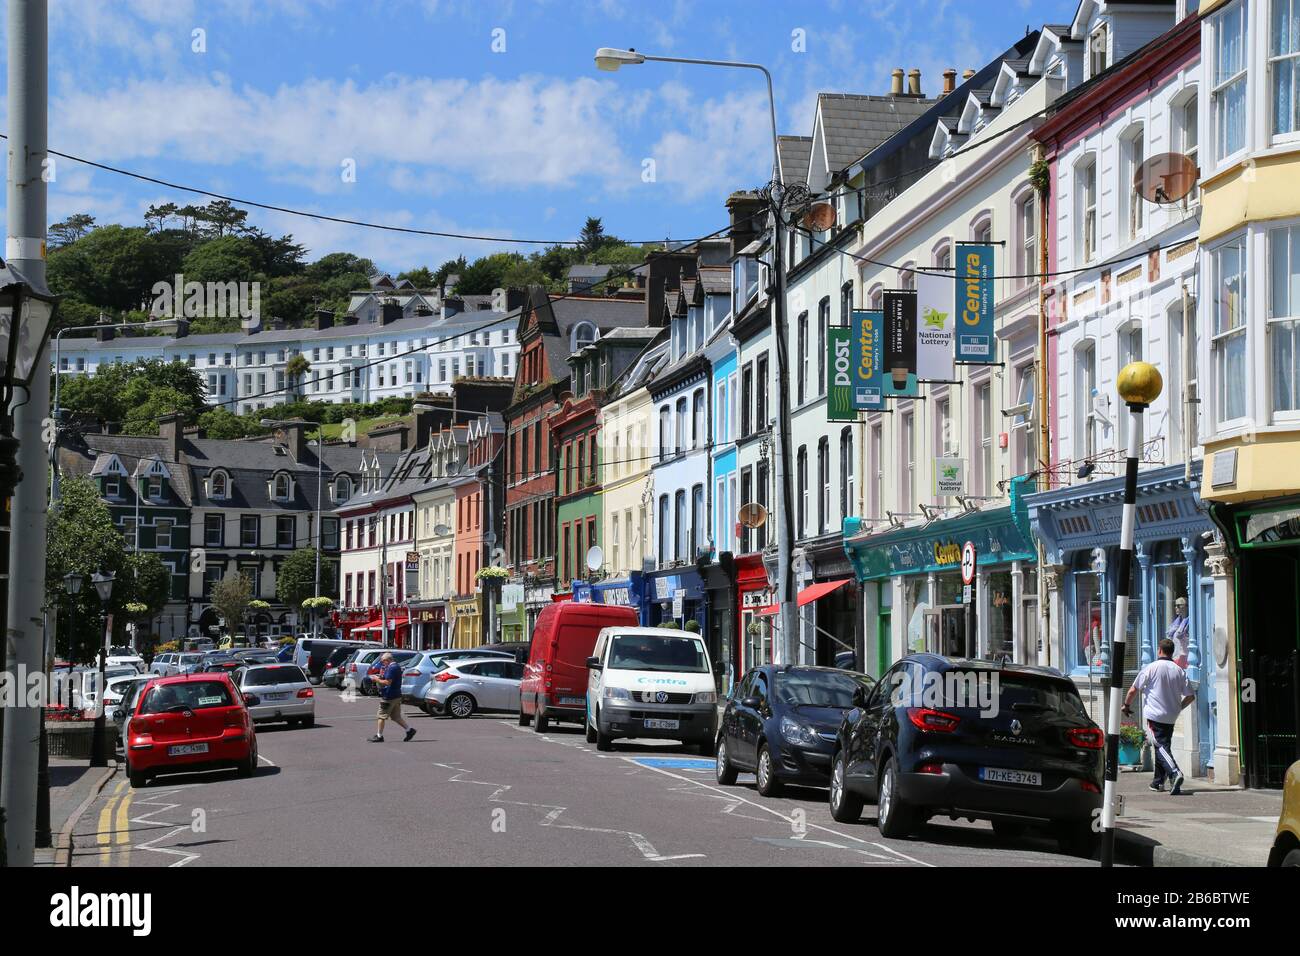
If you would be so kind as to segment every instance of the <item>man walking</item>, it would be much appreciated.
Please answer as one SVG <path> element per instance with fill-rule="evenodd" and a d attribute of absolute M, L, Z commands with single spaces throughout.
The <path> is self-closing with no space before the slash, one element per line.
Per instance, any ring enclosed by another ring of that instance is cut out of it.
<path fill-rule="evenodd" d="M 1143 668 L 1128 691 L 1124 700 L 1123 713 L 1131 716 L 1131 701 L 1140 690 L 1143 694 L 1143 706 L 1149 734 L 1155 745 L 1154 778 L 1148 789 L 1162 793 L 1166 778 L 1171 782 L 1170 795 L 1179 795 L 1185 778 L 1172 755 L 1171 742 L 1175 723 L 1180 711 L 1195 699 L 1195 693 L 1184 669 L 1173 660 L 1175 642 L 1167 637 L 1159 642 L 1159 658 Z"/>
<path fill-rule="evenodd" d="M 386 719 L 391 719 L 406 730 L 403 742 L 411 741 L 417 730 L 407 724 L 401 713 L 402 696 L 401 691 L 401 665 L 394 660 L 391 652 L 386 652 L 380 657 L 381 675 L 374 680 L 380 687 L 380 701 L 377 716 L 377 732 L 373 737 L 369 738 L 369 742 L 384 742 L 384 727 Z"/>

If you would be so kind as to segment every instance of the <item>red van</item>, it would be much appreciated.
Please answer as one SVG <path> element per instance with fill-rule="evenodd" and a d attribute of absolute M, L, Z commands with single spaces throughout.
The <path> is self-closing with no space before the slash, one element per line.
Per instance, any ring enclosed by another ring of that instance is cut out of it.
<path fill-rule="evenodd" d="M 536 717 L 535 730 L 540 733 L 547 729 L 549 720 L 564 720 L 582 724 L 585 720 L 585 699 L 588 677 L 586 661 L 592 654 L 599 632 L 606 627 L 634 627 L 640 625 L 636 609 L 626 606 L 566 601 L 545 606 L 540 613 L 533 632 L 530 655 L 520 687 L 520 726 L 528 726 Z"/>

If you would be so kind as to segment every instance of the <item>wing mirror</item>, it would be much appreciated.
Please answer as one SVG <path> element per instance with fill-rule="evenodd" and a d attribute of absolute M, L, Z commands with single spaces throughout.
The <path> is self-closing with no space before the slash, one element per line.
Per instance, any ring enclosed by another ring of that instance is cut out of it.
<path fill-rule="evenodd" d="M 861 708 L 865 706 L 866 700 L 866 694 L 865 689 L 860 686 L 854 689 L 852 696 L 852 703 L 855 708 Z"/>
<path fill-rule="evenodd" d="M 113 712 L 113 717 L 114 721 L 122 721 L 126 715 L 125 711 L 121 708 L 116 708 Z"/>
<path fill-rule="evenodd" d="M 587 658 L 586 664 L 589 669 L 601 670 L 603 669 L 603 665 L 599 657 L 591 656 Z"/>
<path fill-rule="evenodd" d="M 761 706 L 761 702 L 759 698 L 755 696 L 750 696 L 742 699 L 741 704 L 748 709 L 756 710 Z"/>

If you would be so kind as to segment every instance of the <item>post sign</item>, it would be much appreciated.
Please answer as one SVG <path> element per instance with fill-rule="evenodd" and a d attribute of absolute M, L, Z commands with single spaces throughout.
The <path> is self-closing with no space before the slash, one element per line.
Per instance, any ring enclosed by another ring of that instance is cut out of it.
<path fill-rule="evenodd" d="M 956 345 L 956 359 L 957 363 L 988 364 L 996 362 L 996 344 L 994 324 L 994 246 L 981 244 L 962 244 L 958 246 L 955 283 Z"/>
<path fill-rule="evenodd" d="M 843 327 L 832 327 L 827 330 L 827 345 L 828 349 L 827 364 L 827 416 L 829 421 L 852 421 L 856 419 L 853 389 L 853 368 L 852 329 Z"/>
<path fill-rule="evenodd" d="M 884 407 L 883 339 L 883 312 L 876 310 L 854 310 L 851 330 L 852 342 L 852 407 L 856 409 L 877 410 Z"/>
<path fill-rule="evenodd" d="M 917 378 L 922 381 L 948 382 L 954 379 L 954 319 L 949 276 L 924 273 L 917 276 L 916 303 L 917 312 L 916 341 L 916 366 Z"/>
<path fill-rule="evenodd" d="M 935 497 L 950 497 L 965 494 L 964 469 L 965 463 L 964 459 L 951 457 L 936 457 L 934 465 L 934 486 L 933 490 Z"/>
<path fill-rule="evenodd" d="M 916 330 L 917 298 L 914 290 L 888 290 L 883 295 L 885 323 L 883 377 L 886 396 L 911 397 L 917 396 L 917 339 Z"/>

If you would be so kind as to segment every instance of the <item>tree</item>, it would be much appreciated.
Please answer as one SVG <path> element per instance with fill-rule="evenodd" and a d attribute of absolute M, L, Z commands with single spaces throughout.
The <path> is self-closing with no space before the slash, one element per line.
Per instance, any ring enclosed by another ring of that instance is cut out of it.
<path fill-rule="evenodd" d="M 237 208 L 228 200 L 221 199 L 212 201 L 202 208 L 203 218 L 209 225 L 210 230 L 218 237 L 236 233 L 242 231 L 248 215 L 248 211 Z"/>
<path fill-rule="evenodd" d="M 603 246 L 609 244 L 622 244 L 621 240 L 605 233 L 601 218 L 588 216 L 579 237 L 579 250 L 585 255 L 591 255 Z"/>
<path fill-rule="evenodd" d="M 310 362 L 301 352 L 292 356 L 286 364 L 286 376 L 291 388 L 291 395 L 300 396 L 303 377 L 307 374 L 311 367 Z"/>
<path fill-rule="evenodd" d="M 60 387 L 60 406 L 85 424 L 103 421 L 123 422 L 127 434 L 144 435 L 157 434 L 159 417 L 173 411 L 195 415 L 205 406 L 205 391 L 202 379 L 197 370 L 180 361 L 166 362 L 158 358 L 126 363 L 106 363 L 99 366 L 94 375 L 65 376 Z"/>
<path fill-rule="evenodd" d="M 306 598 L 317 596 L 315 582 L 316 551 L 312 546 L 294 550 L 280 565 L 276 574 L 278 599 L 292 609 L 298 610 Z M 327 596 L 334 593 L 333 569 L 328 562 L 321 562 L 321 596 Z"/>
<path fill-rule="evenodd" d="M 162 611 L 171 595 L 172 572 L 154 552 L 132 552 L 125 556 L 123 570 L 115 584 L 115 590 L 122 589 L 121 598 L 128 617 L 139 627 L 149 621 Z M 144 649 L 137 643 L 138 651 Z"/>
<path fill-rule="evenodd" d="M 100 497 L 96 484 L 88 478 L 65 478 L 60 485 L 60 500 L 47 517 L 46 570 L 45 585 L 46 601 L 61 616 L 56 653 L 65 654 L 74 662 L 89 662 L 102 644 L 104 612 L 122 611 L 130 595 L 120 581 L 126 558 L 124 539 L 115 527 L 108 507 Z M 101 571 L 114 573 L 116 577 L 111 599 L 106 609 L 100 601 L 91 580 L 92 575 Z M 81 591 L 75 598 L 66 593 L 63 577 L 71 571 L 83 575 Z M 125 619 L 115 620 L 115 631 L 124 627 Z"/>
<path fill-rule="evenodd" d="M 434 272 L 432 286 L 439 289 L 443 288 L 449 276 L 453 274 L 463 276 L 468 267 L 467 261 L 463 255 L 446 261 Z"/>
<path fill-rule="evenodd" d="M 430 289 L 436 287 L 435 274 L 423 265 L 400 273 L 396 276 L 399 280 L 404 279 L 408 280 L 419 289 Z"/>
<path fill-rule="evenodd" d="M 246 576 L 236 571 L 229 571 L 225 577 L 213 585 L 211 603 L 223 619 L 227 632 L 232 634 L 242 625 L 244 613 L 252 598 L 252 584 Z"/>
<path fill-rule="evenodd" d="M 161 231 L 168 221 L 176 216 L 178 207 L 175 203 L 166 203 L 157 205 L 150 205 L 142 216 L 147 227 L 152 224 L 156 230 Z"/>
<path fill-rule="evenodd" d="M 95 218 L 87 214 L 82 213 L 71 215 L 64 221 L 51 225 L 48 230 L 51 248 L 57 248 L 65 246 L 81 238 L 87 234 L 94 228 Z"/>
<path fill-rule="evenodd" d="M 255 422 L 242 416 L 237 415 L 224 406 L 218 406 L 201 413 L 198 417 L 197 424 L 207 438 L 222 440 L 234 440 L 253 436 L 266 432 Z"/>
<path fill-rule="evenodd" d="M 113 224 L 98 227 L 67 245 L 51 251 L 47 261 L 47 278 L 51 291 L 113 311 L 138 309 L 153 299 L 152 287 L 161 279 L 169 279 L 182 263 L 174 256 L 179 250 L 166 243 L 159 242 L 157 236 L 142 227 L 126 227 Z"/>
<path fill-rule="evenodd" d="M 181 268 L 187 282 L 250 282 L 256 280 L 261 262 L 261 255 L 256 244 L 246 237 L 227 235 L 200 244 L 184 259 Z"/>

